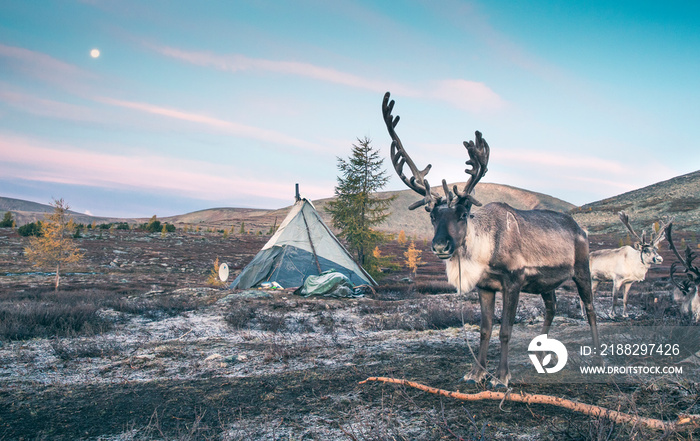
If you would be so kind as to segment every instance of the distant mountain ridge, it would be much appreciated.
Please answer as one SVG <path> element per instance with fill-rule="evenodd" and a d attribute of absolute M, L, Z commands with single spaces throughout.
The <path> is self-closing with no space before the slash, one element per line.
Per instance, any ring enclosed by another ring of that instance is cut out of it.
<path fill-rule="evenodd" d="M 549 209 L 562 212 L 570 212 L 580 225 L 592 233 L 609 233 L 626 232 L 616 213 L 624 209 L 630 216 L 632 224 L 641 231 L 667 216 L 675 216 L 674 225 L 681 229 L 697 229 L 700 225 L 700 170 L 613 197 L 578 207 L 565 201 L 543 194 L 505 185 L 485 183 L 477 184 L 474 196 L 484 204 L 497 201 L 507 203 L 518 209 Z M 232 229 L 238 233 L 242 223 L 246 232 L 256 234 L 265 234 L 275 225 L 279 225 L 289 211 L 290 206 L 274 210 L 242 208 L 212 208 L 174 216 L 158 217 L 159 220 L 179 225 L 198 225 L 220 229 Z M 378 197 L 397 196 L 389 208 L 390 214 L 387 219 L 378 229 L 390 233 L 397 233 L 402 230 L 411 237 L 425 239 L 432 237 L 432 228 L 428 217 L 422 208 L 411 211 L 407 207 L 421 197 L 411 190 L 379 192 Z M 43 219 L 45 213 L 52 211 L 52 206 L 0 196 L 0 217 L 6 211 L 12 211 L 19 225 L 37 220 Z M 98 223 L 118 222 L 143 223 L 151 217 L 137 218 L 117 218 L 99 217 L 76 213 L 72 213 L 76 222 L 88 224 L 94 221 Z M 330 217 L 323 208 L 333 197 L 312 201 L 326 223 L 330 225 Z M 442 189 L 437 187 L 436 192 L 442 194 Z"/>
<path fill-rule="evenodd" d="M 239 232 L 240 224 L 244 223 L 246 232 L 265 233 L 273 226 L 280 224 L 292 205 L 275 210 L 236 208 L 212 208 L 174 216 L 158 217 L 159 220 L 177 225 L 198 225 L 220 229 L 234 228 L 234 232 Z M 417 238 L 429 238 L 433 232 L 429 219 L 422 208 L 410 212 L 407 207 L 420 197 L 411 190 L 379 192 L 379 198 L 397 196 L 389 208 L 390 214 L 387 219 L 378 229 L 390 233 L 396 233 L 402 230 L 408 235 Z M 568 213 L 575 205 L 550 196 L 504 185 L 484 183 L 478 185 L 474 195 L 484 204 L 495 201 L 506 202 L 517 208 L 524 209 L 545 208 Z M 42 219 L 45 213 L 52 211 L 51 205 L 0 197 L 0 215 L 4 211 L 12 211 L 20 225 Z M 141 223 L 149 218 L 132 218 L 126 219 L 91 216 L 72 212 L 75 222 L 87 224 L 94 221 L 98 223 L 118 222 Z M 312 201 L 325 222 L 330 226 L 331 220 L 324 208 L 333 197 Z M 435 191 L 442 195 L 442 188 Z"/>
<path fill-rule="evenodd" d="M 44 219 L 44 215 L 53 212 L 54 208 L 51 205 L 7 197 L 0 197 L 0 215 L 4 215 L 5 212 L 9 211 L 13 213 L 13 217 L 18 225 L 29 223 Z M 121 222 L 135 223 L 138 219 L 128 219 L 105 217 L 93 216 L 76 212 L 69 210 L 69 213 L 75 222 L 79 223 L 88 224 L 94 221 L 98 223 Z"/>

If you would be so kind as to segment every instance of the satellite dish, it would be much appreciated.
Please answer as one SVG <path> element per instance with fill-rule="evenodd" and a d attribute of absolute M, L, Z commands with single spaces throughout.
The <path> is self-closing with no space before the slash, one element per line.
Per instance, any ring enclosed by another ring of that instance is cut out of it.
<path fill-rule="evenodd" d="M 219 267 L 219 272 L 218 272 L 220 280 L 224 282 L 228 279 L 229 275 L 229 268 L 227 264 L 226 263 L 222 263 Z"/>

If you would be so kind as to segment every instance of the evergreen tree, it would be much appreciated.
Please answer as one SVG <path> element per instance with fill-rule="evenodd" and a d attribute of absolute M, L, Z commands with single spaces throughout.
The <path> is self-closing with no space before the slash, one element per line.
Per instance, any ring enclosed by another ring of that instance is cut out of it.
<path fill-rule="evenodd" d="M 357 140 L 359 144 L 353 144 L 352 153 L 348 159 L 337 158 L 340 175 L 337 179 L 337 185 L 335 189 L 336 199 L 328 203 L 325 209 L 332 217 L 332 225 L 340 231 L 340 236 L 346 240 L 351 251 L 355 253 L 358 263 L 363 266 L 371 273 L 376 269 L 372 251 L 376 246 L 384 240 L 384 235 L 372 228 L 380 223 L 388 216 L 387 209 L 394 197 L 379 199 L 374 194 L 385 186 L 389 178 L 383 167 L 383 161 L 378 152 L 371 147 L 371 140 L 367 137 Z"/>
<path fill-rule="evenodd" d="M 13 225 L 12 213 L 9 211 L 5 212 L 2 222 L 1 220 L 0 223 L 0 227 L 12 227 Z"/>
<path fill-rule="evenodd" d="M 63 200 L 63 199 L 53 201 L 54 212 L 46 217 L 42 224 L 42 235 L 29 238 L 29 244 L 24 251 L 28 259 L 33 262 L 34 266 L 41 267 L 55 268 L 56 273 L 55 286 L 57 292 L 60 279 L 60 271 L 63 266 L 78 263 L 84 256 L 73 242 L 71 235 L 75 228 L 75 223 L 68 215 L 69 206 Z"/>

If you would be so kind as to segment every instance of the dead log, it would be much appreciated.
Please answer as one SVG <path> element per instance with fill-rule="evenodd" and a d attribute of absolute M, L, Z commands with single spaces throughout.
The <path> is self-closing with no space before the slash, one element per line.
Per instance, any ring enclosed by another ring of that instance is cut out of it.
<path fill-rule="evenodd" d="M 652 429 L 663 431 L 670 431 L 691 430 L 700 428 L 700 415 L 679 415 L 676 421 L 664 421 L 659 419 L 642 417 L 608 409 L 598 406 L 578 402 L 548 395 L 507 392 L 483 391 L 478 393 L 470 394 L 439 389 L 408 380 L 385 377 L 370 377 L 359 383 L 364 384 L 370 381 L 398 384 L 411 387 L 431 393 L 465 401 L 489 400 L 518 402 L 530 404 L 544 404 L 557 406 L 598 418 L 604 418 L 619 424 L 640 424 Z"/>

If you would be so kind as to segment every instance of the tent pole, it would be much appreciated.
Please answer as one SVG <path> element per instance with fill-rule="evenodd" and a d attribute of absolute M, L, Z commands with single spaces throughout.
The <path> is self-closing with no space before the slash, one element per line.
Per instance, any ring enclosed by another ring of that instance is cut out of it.
<path fill-rule="evenodd" d="M 306 228 L 307 234 L 311 248 L 315 261 L 319 275 L 322 273 L 321 268 L 319 262 L 311 236 L 309 227 L 305 216 L 302 208 L 301 212 L 304 223 Z"/>

